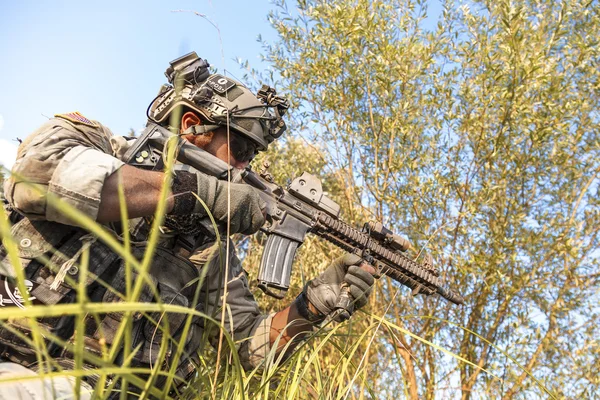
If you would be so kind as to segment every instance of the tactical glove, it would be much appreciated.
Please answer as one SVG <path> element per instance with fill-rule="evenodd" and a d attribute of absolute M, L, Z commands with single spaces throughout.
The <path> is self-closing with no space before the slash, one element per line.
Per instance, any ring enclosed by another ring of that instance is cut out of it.
<path fill-rule="evenodd" d="M 230 183 L 202 173 L 193 173 L 185 171 L 176 171 L 172 190 L 175 202 L 174 206 L 170 214 L 175 215 L 198 214 L 208 216 L 205 209 L 193 194 L 194 192 L 204 201 L 217 223 L 225 225 L 229 219 L 230 233 L 253 234 L 259 230 L 266 221 L 262 210 L 266 204 L 252 187 L 246 184 Z M 230 213 L 228 213 L 228 185 L 230 185 Z"/>
<path fill-rule="evenodd" d="M 346 254 L 332 262 L 328 268 L 318 277 L 308 282 L 303 292 L 299 297 L 299 310 L 301 315 L 312 322 L 320 322 L 328 315 L 335 311 L 342 291 L 342 285 L 347 286 L 353 303 L 353 309 L 357 309 L 363 306 L 367 303 L 367 299 L 372 290 L 372 286 L 374 282 L 374 269 L 366 263 L 366 269 L 373 269 L 372 273 L 360 267 L 361 258 L 353 254 Z M 320 315 L 310 315 L 310 309 L 308 315 L 303 315 L 304 309 L 302 301 L 307 301 L 317 309 Z M 352 308 L 347 312 L 352 314 Z"/>

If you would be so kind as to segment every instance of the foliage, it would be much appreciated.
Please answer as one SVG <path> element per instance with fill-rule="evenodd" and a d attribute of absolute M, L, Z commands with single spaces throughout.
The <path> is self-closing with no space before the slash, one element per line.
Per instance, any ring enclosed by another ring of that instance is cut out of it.
<path fill-rule="evenodd" d="M 280 37 L 275 44 L 265 44 L 265 58 L 274 67 L 277 87 L 296 102 L 293 118 L 296 130 L 306 141 L 319 144 L 328 162 L 326 169 L 343 181 L 344 210 L 349 220 L 369 212 L 438 258 L 442 276 L 467 297 L 466 307 L 456 307 L 434 298 L 414 298 L 388 281 L 372 300 L 370 312 L 385 312 L 388 320 L 473 362 L 476 367 L 457 361 L 406 335 L 389 333 L 376 335 L 377 357 L 383 361 L 362 370 L 378 397 L 390 397 L 403 390 L 409 398 L 527 398 L 546 395 L 544 386 L 557 398 L 594 398 L 600 390 L 598 327 L 598 236 L 600 213 L 598 198 L 600 98 L 598 38 L 600 33 L 600 7 L 596 1 L 477 1 L 445 2 L 436 27 L 427 16 L 428 2 L 408 0 L 298 1 L 291 11 L 283 0 L 269 19 Z M 365 395 L 364 386 L 356 385 L 351 392 L 357 397 Z M 523 366 L 522 370 L 490 342 Z M 480 337 L 456 327 L 465 326 Z M 541 384 L 527 376 L 528 370 Z M 351 207 L 361 203 L 365 209 Z"/>
<path fill-rule="evenodd" d="M 197 373 L 182 396 L 220 398 L 476 398 L 599 398 L 598 300 L 599 160 L 599 6 L 597 1 L 470 1 L 445 3 L 436 26 L 426 12 L 437 3 L 420 0 L 298 0 L 290 12 L 284 0 L 279 0 L 270 20 L 280 36 L 278 42 L 265 45 L 265 57 L 273 67 L 279 92 L 290 96 L 296 104 L 288 119 L 295 135 L 255 161 L 255 170 L 268 158 L 275 180 L 282 183 L 305 170 L 322 176 L 327 191 L 342 207 L 344 220 L 357 224 L 374 217 L 411 240 L 417 257 L 423 250 L 436 256 L 443 278 L 467 298 L 465 307 L 453 306 L 438 298 L 413 297 L 403 288 L 382 278 L 367 307 L 346 324 L 325 326 L 286 360 L 271 355 L 261 368 L 245 372 L 234 354 L 207 349 L 199 358 Z M 82 329 L 76 329 L 70 347 L 75 355 L 75 370 L 63 371 L 47 354 L 44 340 L 59 341 L 33 321 L 41 316 L 74 315 L 79 328 L 86 315 L 102 317 L 107 309 L 88 300 L 83 285 L 73 282 L 79 293 L 75 304 L 0 311 L 0 321 L 26 316 L 32 329 L 31 344 L 37 348 L 42 376 L 98 374 L 102 382 L 127 383 L 145 390 L 144 395 L 166 398 L 174 394 L 148 387 L 160 370 L 137 370 L 127 361 L 116 363 L 117 346 L 106 346 L 98 358 L 84 351 Z M 137 302 L 158 236 L 151 237 L 148 253 L 141 262 L 130 255 L 127 241 L 117 243 L 100 227 L 63 204 L 64 211 L 109 243 L 138 275 L 113 311 L 123 312 L 117 343 L 131 343 L 130 326 L 134 313 L 178 312 L 208 321 L 211 316 L 166 304 Z M 308 239 L 295 264 L 289 299 L 297 294 L 306 280 L 318 274 L 339 251 L 319 240 Z M 251 278 L 257 273 L 262 236 L 239 239 Z M 0 210 L 0 232 L 14 266 L 20 265 L 7 221 Z M 177 344 L 163 318 L 156 324 L 165 341 Z M 260 300 L 266 310 L 277 311 L 282 304 L 262 296 Z M 96 396 L 105 398 L 114 385 L 96 387 Z M 84 255 L 80 268 L 84 277 L 87 270 Z M 141 372 L 149 375 L 149 380 L 138 379 Z M 229 334 L 222 339 L 233 347 Z M 167 357 L 164 346 L 158 359 Z M 169 371 L 168 380 L 178 379 Z"/>

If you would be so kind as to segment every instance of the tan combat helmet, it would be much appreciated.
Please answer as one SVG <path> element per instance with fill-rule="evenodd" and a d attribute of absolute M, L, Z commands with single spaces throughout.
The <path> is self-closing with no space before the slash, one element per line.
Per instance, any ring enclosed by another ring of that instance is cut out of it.
<path fill-rule="evenodd" d="M 151 104 L 148 110 L 148 118 L 156 123 L 165 124 L 173 110 L 182 106 L 198 113 L 213 125 L 199 125 L 191 128 L 190 133 L 199 134 L 214 129 L 219 126 L 227 126 L 253 141 L 259 151 L 264 151 L 270 143 L 284 133 L 286 125 L 282 118 L 289 106 L 287 99 L 277 95 L 274 89 L 264 84 L 256 95 L 239 82 L 219 74 L 210 74 L 209 64 L 192 52 L 171 62 L 165 73 L 169 82 L 168 86 L 164 84 L 159 94 Z"/>

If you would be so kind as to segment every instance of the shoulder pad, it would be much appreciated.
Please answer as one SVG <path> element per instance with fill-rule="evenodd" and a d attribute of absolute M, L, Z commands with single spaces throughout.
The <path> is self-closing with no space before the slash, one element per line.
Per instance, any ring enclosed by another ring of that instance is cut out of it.
<path fill-rule="evenodd" d="M 84 116 L 80 113 L 76 111 L 77 112 L 73 112 L 62 114 L 55 114 L 55 117 L 63 119 L 76 124 L 80 124 L 95 128 L 99 127 L 99 124 L 95 122 L 90 120 Z"/>

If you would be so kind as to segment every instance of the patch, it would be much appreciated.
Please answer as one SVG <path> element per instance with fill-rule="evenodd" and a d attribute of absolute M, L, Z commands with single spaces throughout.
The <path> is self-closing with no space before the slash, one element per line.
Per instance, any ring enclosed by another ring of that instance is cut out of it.
<path fill-rule="evenodd" d="M 56 114 L 55 117 L 64 119 L 74 123 L 87 125 L 88 126 L 92 127 L 96 127 L 100 126 L 96 123 L 90 120 L 78 112 L 69 112 L 71 113 L 60 114 Z"/>
<path fill-rule="evenodd" d="M 235 86 L 237 86 L 235 82 L 219 74 L 214 74 L 207 80 L 206 84 L 218 93 L 222 95 Z"/>
<path fill-rule="evenodd" d="M 25 310 L 25 300 L 22 295 L 19 289 L 15 284 L 11 282 L 5 277 L 0 283 L 0 307 L 15 306 Z M 32 304 L 43 304 L 38 300 L 34 297 L 29 295 L 30 291 L 39 285 L 28 280 L 24 281 L 24 286 L 27 291 L 27 295 Z"/>

